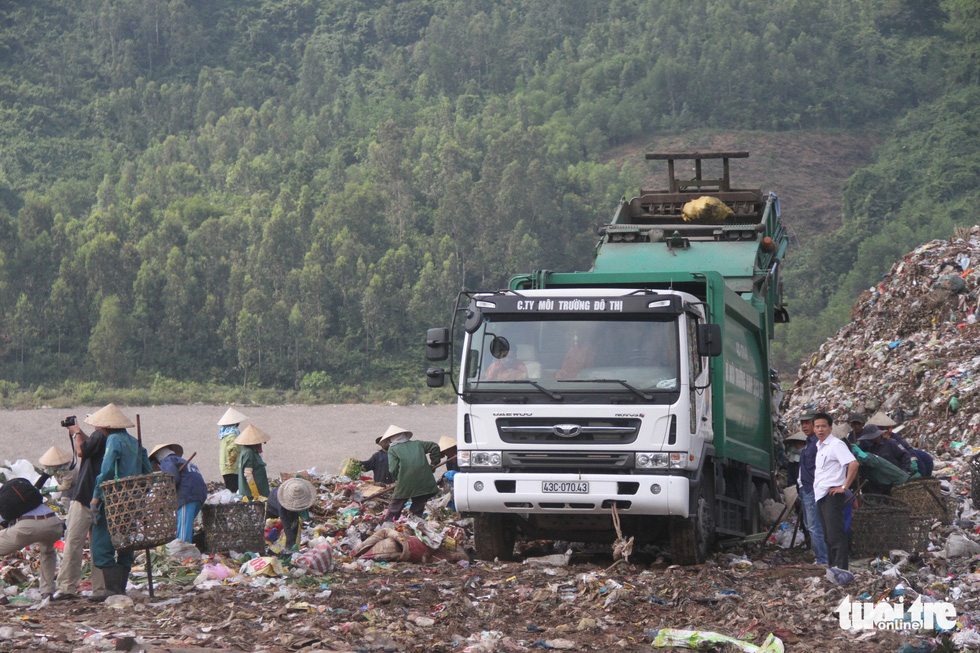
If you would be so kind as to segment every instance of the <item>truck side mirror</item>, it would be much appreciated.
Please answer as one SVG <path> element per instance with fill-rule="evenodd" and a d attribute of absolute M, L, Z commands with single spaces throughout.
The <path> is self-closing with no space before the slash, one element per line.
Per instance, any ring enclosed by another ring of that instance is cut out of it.
<path fill-rule="evenodd" d="M 426 358 L 430 361 L 439 361 L 446 360 L 449 355 L 449 347 L 450 341 L 448 328 L 429 328 L 426 334 Z"/>
<path fill-rule="evenodd" d="M 429 367 L 426 372 L 426 382 L 428 387 L 437 388 L 445 386 L 445 370 L 441 368 Z"/>
<path fill-rule="evenodd" d="M 721 327 L 717 324 L 702 324 L 697 324 L 697 350 L 699 356 L 709 356 L 714 357 L 722 354 L 722 346 Z"/>
<path fill-rule="evenodd" d="M 472 334 L 478 330 L 483 321 L 483 313 L 477 308 L 468 308 L 465 314 L 464 329 L 467 333 Z"/>

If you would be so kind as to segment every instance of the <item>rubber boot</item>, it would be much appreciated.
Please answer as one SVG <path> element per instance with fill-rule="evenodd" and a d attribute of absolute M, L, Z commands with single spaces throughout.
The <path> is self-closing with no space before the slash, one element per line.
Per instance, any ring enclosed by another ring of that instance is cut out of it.
<path fill-rule="evenodd" d="M 113 590 L 114 586 L 112 580 L 116 566 L 109 567 L 100 567 L 103 574 L 105 589 L 99 593 L 93 593 L 89 598 L 90 601 L 99 602 L 105 601 L 107 597 L 115 593 Z"/>
<path fill-rule="evenodd" d="M 124 594 L 124 583 L 127 577 L 126 568 L 119 565 L 115 565 L 111 567 L 104 568 L 105 582 L 108 596 L 122 594 Z"/>
<path fill-rule="evenodd" d="M 119 583 L 119 594 L 126 595 L 126 591 L 128 582 L 132 567 L 130 566 L 122 566 L 121 569 Z"/>

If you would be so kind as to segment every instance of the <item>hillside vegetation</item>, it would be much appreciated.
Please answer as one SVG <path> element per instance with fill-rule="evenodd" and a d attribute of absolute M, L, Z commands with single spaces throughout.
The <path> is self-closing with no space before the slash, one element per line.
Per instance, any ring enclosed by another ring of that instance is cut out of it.
<path fill-rule="evenodd" d="M 300 390 L 308 399 L 345 400 L 421 385 L 423 328 L 445 322 L 459 289 L 497 287 L 514 271 L 588 268 L 597 224 L 606 220 L 620 195 L 634 193 L 650 169 L 607 157 L 614 148 L 704 129 L 876 133 L 884 140 L 873 163 L 845 184 L 843 227 L 824 236 L 806 232 L 807 256 L 795 258 L 786 283 L 797 320 L 780 335 L 780 360 L 792 363 L 838 326 L 854 296 L 915 241 L 950 235 L 953 226 L 977 220 L 979 9 L 971 0 L 767 0 L 566 0 L 558 3 L 505 0 L 11 0 L 0 5 L 0 302 L 2 389 L 54 387 L 65 394 L 92 384 L 143 387 L 179 382 Z"/>

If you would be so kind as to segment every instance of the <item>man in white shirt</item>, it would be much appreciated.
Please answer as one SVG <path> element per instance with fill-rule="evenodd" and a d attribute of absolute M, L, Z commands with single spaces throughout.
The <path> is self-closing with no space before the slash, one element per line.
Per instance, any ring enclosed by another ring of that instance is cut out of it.
<path fill-rule="evenodd" d="M 832 435 L 833 418 L 828 414 L 821 412 L 815 415 L 813 421 L 814 433 L 818 439 L 814 481 L 814 495 L 822 523 L 828 551 L 828 565 L 847 570 L 849 555 L 847 534 L 845 528 L 844 510 L 848 489 L 857 477 L 859 464 L 847 444 Z"/>

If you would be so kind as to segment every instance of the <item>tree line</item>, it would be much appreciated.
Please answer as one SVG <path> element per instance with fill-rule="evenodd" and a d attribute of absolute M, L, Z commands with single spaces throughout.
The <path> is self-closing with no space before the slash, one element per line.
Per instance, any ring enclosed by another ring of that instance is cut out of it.
<path fill-rule="evenodd" d="M 636 192 L 647 170 L 604 161 L 609 148 L 652 134 L 697 129 L 895 129 L 894 142 L 913 136 L 916 106 L 957 106 L 948 93 L 976 85 L 976 12 L 966 0 L 769 1 L 573 0 L 558 3 L 509 0 L 205 0 L 13 0 L 0 7 L 0 270 L 0 360 L 3 379 L 31 386 L 64 378 L 103 378 L 124 385 L 156 377 L 285 388 L 327 388 L 337 382 L 419 384 L 424 327 L 445 323 L 459 289 L 501 287 L 511 273 L 540 269 L 588 269 L 597 225 L 609 220 L 619 195 Z M 858 218 L 869 186 L 895 172 L 886 166 L 857 176 L 847 188 L 849 210 L 865 227 L 818 246 L 852 251 L 906 214 L 884 220 Z M 826 306 L 846 271 L 798 267 L 815 279 Z M 817 336 L 793 332 L 780 351 L 790 361 Z M 917 192 L 899 181 L 895 192 L 914 205 Z"/>

